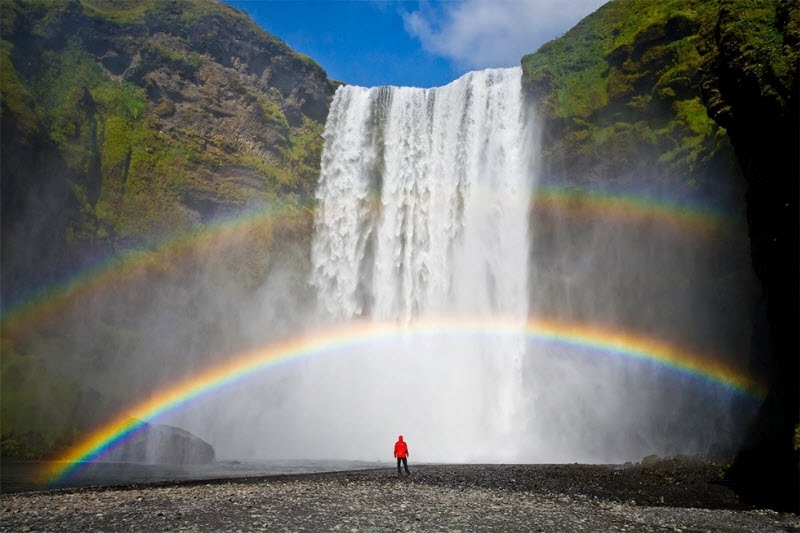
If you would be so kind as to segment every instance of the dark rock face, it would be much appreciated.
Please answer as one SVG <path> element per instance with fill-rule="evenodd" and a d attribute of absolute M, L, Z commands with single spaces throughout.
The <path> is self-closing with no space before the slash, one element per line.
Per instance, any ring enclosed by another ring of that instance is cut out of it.
<path fill-rule="evenodd" d="M 797 473 L 800 457 L 792 445 L 793 434 L 800 420 L 798 378 L 800 374 L 798 340 L 800 289 L 798 284 L 800 243 L 798 205 L 800 198 L 800 129 L 798 103 L 798 59 L 800 55 L 800 7 L 793 1 L 758 2 L 748 10 L 739 2 L 723 2 L 713 27 L 712 45 L 703 64 L 703 95 L 712 117 L 727 129 L 747 182 L 747 215 L 754 268 L 762 284 L 773 349 L 773 368 L 769 394 L 745 446 L 729 474 L 730 479 L 740 482 L 749 499 L 759 503 L 773 503 L 784 509 L 800 511 L 800 478 Z"/>
<path fill-rule="evenodd" d="M 129 437 L 119 446 L 103 457 L 105 461 L 170 465 L 205 464 L 212 462 L 215 457 L 214 449 L 210 444 L 182 428 L 165 425 L 145 423 L 142 427 L 136 430 L 133 436 Z"/>
<path fill-rule="evenodd" d="M 634 184 L 652 191 L 677 191 L 678 199 L 718 199 L 726 209 L 746 213 L 746 231 L 739 240 L 709 242 L 708 251 L 719 246 L 719 259 L 710 263 L 730 265 L 736 246 L 747 253 L 734 257 L 738 264 L 750 263 L 760 290 L 752 290 L 751 318 L 719 328 L 720 335 L 733 341 L 742 330 L 748 334 L 734 342 L 751 354 L 750 368 L 770 376 L 768 395 L 728 476 L 749 502 L 781 509 L 799 510 L 799 452 L 793 448 L 793 436 L 800 414 L 798 331 L 800 221 L 798 217 L 800 144 L 798 118 L 798 58 L 800 54 L 800 8 L 795 0 L 727 0 L 717 3 L 687 1 L 654 3 L 622 0 L 608 3 L 561 38 L 522 60 L 527 94 L 544 120 L 542 165 L 545 179 L 609 190 Z M 731 292 L 727 286 L 709 293 L 715 301 L 730 301 L 715 316 L 733 318 Z M 695 127 L 705 121 L 714 122 L 706 128 Z"/>

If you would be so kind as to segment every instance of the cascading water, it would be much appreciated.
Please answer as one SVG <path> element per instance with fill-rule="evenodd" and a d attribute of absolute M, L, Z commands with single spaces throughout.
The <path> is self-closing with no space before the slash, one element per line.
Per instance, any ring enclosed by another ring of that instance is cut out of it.
<path fill-rule="evenodd" d="M 335 96 L 326 126 L 313 251 L 313 280 L 323 312 L 332 320 L 363 319 L 407 323 L 446 316 L 501 319 L 520 325 L 520 336 L 499 340 L 418 340 L 376 348 L 383 353 L 354 364 L 339 360 L 334 376 L 344 367 L 374 391 L 363 399 L 375 408 L 370 418 L 362 406 L 354 410 L 382 438 L 403 431 L 428 459 L 455 460 L 516 458 L 519 432 L 524 431 L 521 372 L 525 342 L 522 334 L 528 311 L 528 211 L 532 187 L 521 89 L 521 68 L 472 72 L 446 86 L 434 89 L 340 87 Z"/>
<path fill-rule="evenodd" d="M 313 241 L 310 284 L 316 291 L 316 303 L 303 302 L 302 313 L 289 306 L 292 276 L 278 268 L 255 299 L 263 306 L 239 312 L 246 324 L 279 332 L 290 322 L 319 345 L 295 358 L 295 344 L 287 348 L 292 364 L 279 366 L 178 413 L 171 422 L 211 441 L 221 458 L 284 460 L 391 460 L 391 447 L 399 433 L 409 442 L 412 462 L 626 462 L 652 454 L 724 453 L 732 447 L 758 403 L 734 385 L 733 375 L 700 350 L 692 353 L 688 324 L 696 323 L 706 339 L 725 339 L 731 332 L 706 320 L 722 311 L 710 294 L 721 275 L 712 270 L 715 255 L 699 253 L 713 237 L 686 232 L 618 223 L 614 217 L 541 216 L 532 200 L 536 189 L 536 126 L 523 103 L 520 68 L 472 72 L 448 85 L 436 89 L 340 87 L 335 95 L 326 126 Z M 540 332 L 538 323 L 559 324 Z"/>

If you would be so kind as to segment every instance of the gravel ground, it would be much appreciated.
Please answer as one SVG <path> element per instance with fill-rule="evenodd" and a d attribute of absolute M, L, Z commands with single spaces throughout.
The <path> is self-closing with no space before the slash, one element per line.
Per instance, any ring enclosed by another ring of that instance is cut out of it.
<path fill-rule="evenodd" d="M 1 495 L 0 531 L 335 531 L 356 532 L 413 531 L 419 532 L 522 531 L 545 532 L 595 531 L 612 532 L 800 532 L 800 516 L 745 507 L 730 488 L 715 482 L 718 470 L 713 464 L 664 460 L 654 465 L 601 466 L 591 465 L 416 465 L 410 477 L 400 477 L 387 469 L 242 479 L 52 490 Z"/>

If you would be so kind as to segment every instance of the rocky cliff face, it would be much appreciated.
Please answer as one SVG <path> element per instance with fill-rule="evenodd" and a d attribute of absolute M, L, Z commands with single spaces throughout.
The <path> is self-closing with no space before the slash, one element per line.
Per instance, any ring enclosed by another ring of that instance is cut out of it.
<path fill-rule="evenodd" d="M 721 3 L 705 35 L 709 44 L 702 63 L 702 95 L 712 118 L 727 129 L 747 182 L 747 216 L 753 263 L 763 288 L 771 338 L 774 344 L 772 361 L 774 366 L 769 394 L 748 441 L 729 474 L 731 478 L 745 483 L 748 498 L 760 503 L 776 504 L 785 509 L 800 510 L 800 482 L 797 443 L 792 447 L 800 420 L 798 401 L 800 395 L 800 354 L 798 328 L 800 321 L 800 218 L 798 208 L 800 196 L 800 112 L 798 108 L 800 65 L 800 5 L 795 1 L 772 1 L 742 2 L 729 0 Z"/>
<path fill-rule="evenodd" d="M 659 198 L 668 197 L 679 205 L 711 205 L 731 215 L 746 211 L 746 224 L 731 238 L 715 236 L 691 254 L 699 260 L 712 248 L 711 262 L 728 268 L 729 285 L 717 283 L 725 269 L 712 272 L 709 293 L 698 301 L 726 302 L 735 289 L 747 286 L 751 260 L 764 298 L 751 299 L 750 309 L 741 310 L 740 320 L 717 324 L 718 336 L 737 340 L 722 351 L 736 353 L 735 343 L 746 347 L 751 369 L 770 368 L 770 392 L 732 473 L 752 501 L 786 509 L 798 509 L 798 451 L 792 448 L 792 435 L 798 423 L 798 154 L 798 3 L 769 0 L 750 2 L 731 0 L 722 3 L 620 0 L 608 3 L 565 35 L 522 60 L 527 93 L 544 122 L 541 166 L 544 181 L 614 193 L 635 187 Z M 752 298 L 750 288 L 718 308 L 714 315 L 732 318 L 737 314 L 735 301 Z M 621 226 L 607 242 L 632 238 L 633 229 Z M 595 228 L 572 228 L 561 230 L 576 239 Z M 760 327 L 760 306 L 765 306 L 769 330 Z M 676 323 L 684 340 L 689 329 L 677 318 Z M 660 248 L 670 241 L 656 235 L 656 244 Z M 636 324 L 640 317 L 622 317 L 627 324 Z M 747 337 L 737 338 L 737 331 L 748 331 Z M 696 308 L 689 314 L 702 316 Z"/>
<path fill-rule="evenodd" d="M 3 87 L 2 178 L 3 254 L 4 260 L 3 287 L 15 287 L 21 292 L 44 281 L 29 279 L 32 270 L 51 278 L 86 259 L 84 253 L 96 254 L 99 246 L 111 251 L 146 243 L 162 234 L 193 229 L 213 219 L 257 203 L 281 202 L 292 196 L 298 205 L 310 200 L 317 174 L 322 130 L 334 85 L 315 62 L 293 51 L 231 7 L 213 2 L 176 2 L 144 1 L 122 4 L 100 0 L 53 2 L 7 1 L 2 2 Z"/>
<path fill-rule="evenodd" d="M 187 351 L 199 363 L 217 353 L 229 353 L 248 340 L 241 318 L 262 298 L 253 293 L 273 271 L 285 270 L 279 283 L 303 291 L 315 185 L 329 100 L 337 86 L 313 60 L 295 52 L 231 6 L 209 0 L 116 2 L 105 0 L 66 1 L 1 0 L 0 45 L 2 127 L 0 131 L 2 298 L 2 405 L 3 453 L 36 455 L 62 446 L 138 395 L 187 372 Z M 258 331 L 266 331 L 280 319 L 265 319 Z M 144 372 L 132 362 L 137 360 L 159 372 Z M 223 225 L 230 217 L 247 223 Z"/>
<path fill-rule="evenodd" d="M 562 316 L 567 320 L 607 322 L 609 327 L 657 334 L 704 353 L 720 354 L 732 364 L 744 364 L 757 373 L 763 369 L 763 361 L 750 350 L 752 325 L 760 319 L 751 312 L 757 287 L 751 268 L 743 209 L 744 182 L 727 132 L 707 115 L 700 88 L 699 33 L 704 24 L 703 2 L 642 2 L 632 0 L 609 2 L 568 32 L 522 60 L 525 90 L 542 124 L 540 174 L 543 189 L 555 188 L 561 200 L 556 206 L 545 197 L 533 214 L 534 265 L 531 300 L 545 316 Z M 702 231 L 688 222 L 690 212 L 709 223 Z M 635 215 L 636 206 L 646 206 Z"/>

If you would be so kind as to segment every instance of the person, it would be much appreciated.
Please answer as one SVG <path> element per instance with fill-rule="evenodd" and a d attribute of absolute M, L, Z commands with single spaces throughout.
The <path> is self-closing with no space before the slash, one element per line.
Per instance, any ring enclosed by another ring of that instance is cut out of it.
<path fill-rule="evenodd" d="M 398 476 L 402 475 L 401 474 L 401 462 L 402 462 L 406 475 L 410 475 L 410 472 L 408 468 L 407 458 L 409 455 L 407 443 L 404 440 L 401 434 L 394 446 L 394 456 L 397 460 L 397 464 Z"/>

